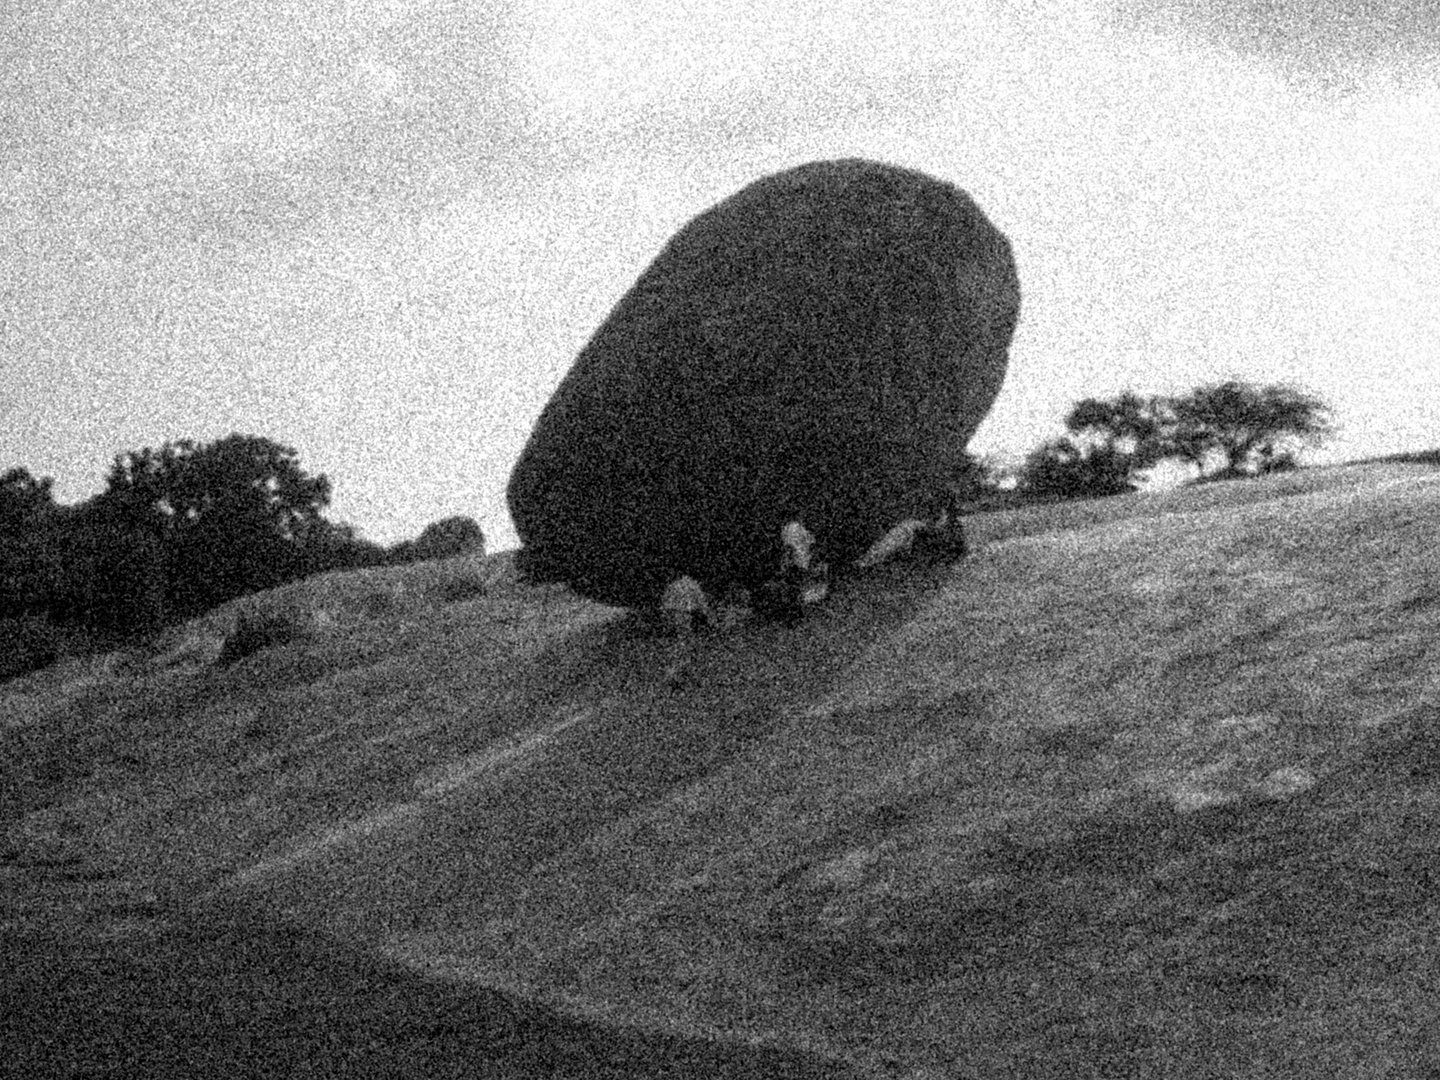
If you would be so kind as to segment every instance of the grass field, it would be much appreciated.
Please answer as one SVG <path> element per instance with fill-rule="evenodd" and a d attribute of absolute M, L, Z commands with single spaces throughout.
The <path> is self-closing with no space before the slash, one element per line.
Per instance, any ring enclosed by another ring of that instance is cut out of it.
<path fill-rule="evenodd" d="M 17 1075 L 166 1075 L 1096 1077 L 1440 1076 L 1435 867 L 1440 862 L 1440 472 L 1395 462 L 980 515 L 967 522 L 973 555 L 954 569 L 885 564 L 842 588 L 795 630 L 745 621 L 713 637 L 656 637 L 624 614 L 514 582 L 508 554 L 319 578 L 242 601 L 175 630 L 148 651 L 74 661 L 0 686 L 4 1040 Z"/>

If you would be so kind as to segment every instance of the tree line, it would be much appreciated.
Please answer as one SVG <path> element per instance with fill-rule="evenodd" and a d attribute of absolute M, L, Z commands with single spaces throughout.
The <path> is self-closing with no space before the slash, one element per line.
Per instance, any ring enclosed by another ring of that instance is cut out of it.
<path fill-rule="evenodd" d="M 11 641 L 10 651 L 0 647 L 0 679 L 44 665 L 68 650 L 130 642 L 241 596 L 326 571 L 390 565 L 484 549 L 484 533 L 471 518 L 453 517 L 434 522 L 417 538 L 385 548 L 359 538 L 352 527 L 325 519 L 332 488 L 325 475 L 307 475 L 293 449 L 259 436 L 234 434 L 207 445 L 186 440 L 116 455 L 102 493 L 78 505 L 57 504 L 52 481 L 16 467 L 0 477 L 0 642 Z M 1064 420 L 1068 435 L 1048 440 L 1028 455 L 1011 490 L 973 457 L 955 483 L 980 505 L 1107 496 L 1135 490 L 1144 471 L 1167 459 L 1189 463 L 1199 481 L 1255 476 L 1297 468 L 1296 449 L 1331 434 L 1326 403 L 1291 387 L 1229 381 L 1173 397 L 1125 393 L 1114 399 L 1084 399 Z"/>
<path fill-rule="evenodd" d="M 51 478 L 37 478 L 22 466 L 0 475 L 0 639 L 10 638 L 12 650 L 0 650 L 0 677 L 31 670 L 76 647 L 105 647 L 140 639 L 238 597 L 331 570 L 389 565 L 484 549 L 484 534 L 472 518 L 454 517 L 435 522 L 417 538 L 386 548 L 359 538 L 352 526 L 331 522 L 322 515 L 332 496 L 328 477 L 308 475 L 293 449 L 258 436 L 234 434 L 206 445 L 185 440 L 116 456 L 101 494 L 74 506 L 56 503 Z"/>
<path fill-rule="evenodd" d="M 1135 491 L 1144 472 L 1165 461 L 1177 461 L 1193 469 L 1197 483 L 1251 477 L 1296 469 L 1299 448 L 1319 443 L 1333 433 L 1329 406 L 1320 398 L 1287 385 L 1256 385 L 1233 380 L 1199 387 L 1184 395 L 1143 397 L 1131 391 L 1109 400 L 1088 398 L 1075 405 L 1064 421 L 1068 434 L 1047 441 L 1028 455 L 1018 475 L 1017 491 L 1035 498 L 1093 498 Z"/>

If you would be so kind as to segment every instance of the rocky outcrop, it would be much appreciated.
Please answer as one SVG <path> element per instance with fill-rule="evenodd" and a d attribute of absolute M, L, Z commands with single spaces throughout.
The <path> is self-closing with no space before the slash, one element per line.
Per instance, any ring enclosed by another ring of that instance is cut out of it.
<path fill-rule="evenodd" d="M 816 162 L 761 179 L 692 220 L 668 243 L 589 341 L 543 411 L 510 479 L 507 499 L 524 547 L 518 565 L 533 580 L 564 581 L 594 600 L 624 606 L 656 608 L 669 582 L 688 575 L 714 596 L 738 587 L 756 594 L 784 564 L 784 525 L 799 521 L 815 538 L 813 557 L 836 573 L 852 566 L 891 527 L 908 518 L 939 518 L 966 444 L 999 392 L 1018 315 L 1019 288 L 1009 243 L 962 190 L 921 173 L 862 160 Z"/>

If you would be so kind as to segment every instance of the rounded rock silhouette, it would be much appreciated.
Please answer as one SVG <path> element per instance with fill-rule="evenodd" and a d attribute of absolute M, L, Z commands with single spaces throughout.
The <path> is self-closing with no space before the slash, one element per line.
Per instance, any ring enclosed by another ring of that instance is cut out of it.
<path fill-rule="evenodd" d="M 906 518 L 941 516 L 968 441 L 991 407 L 1003 380 L 1019 308 L 1018 278 L 1009 242 L 961 189 L 918 172 L 862 160 L 815 162 L 760 179 L 691 220 L 671 239 L 590 339 L 545 407 L 509 480 L 508 503 L 523 545 L 517 565 L 531 581 L 562 581 L 593 600 L 624 607 L 654 608 L 675 577 L 690 576 L 714 596 L 736 587 L 755 591 L 773 579 L 782 563 L 784 526 L 799 521 L 815 536 L 815 557 L 836 573 L 851 567 L 888 529 Z"/>

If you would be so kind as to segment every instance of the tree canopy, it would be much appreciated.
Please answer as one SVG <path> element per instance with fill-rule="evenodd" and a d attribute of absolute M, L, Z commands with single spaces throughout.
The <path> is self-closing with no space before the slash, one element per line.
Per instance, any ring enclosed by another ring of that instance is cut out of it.
<path fill-rule="evenodd" d="M 1108 443 L 1086 446 L 1070 438 L 1060 437 L 1049 440 L 1028 455 L 1021 472 L 1020 487 L 1025 494 L 1043 498 L 1093 498 L 1126 493 L 1136 489 L 1131 480 L 1133 465 L 1132 457 Z"/>
<path fill-rule="evenodd" d="M 157 539 L 165 554 L 169 611 L 180 616 L 197 613 L 240 595 L 279 584 L 304 573 L 303 544 L 317 528 L 331 493 L 327 477 L 306 475 L 294 449 L 259 436 L 234 434 L 207 445 L 184 440 L 117 456 L 95 509 L 111 525 L 135 528 Z"/>
<path fill-rule="evenodd" d="M 48 477 L 36 479 L 27 468 L 15 467 L 0 475 L 0 538 L 13 538 L 39 518 L 58 509 L 53 496 L 53 479 Z"/>
<path fill-rule="evenodd" d="M 1122 458 L 1128 462 L 1131 469 L 1143 469 L 1156 464 L 1163 456 L 1163 437 L 1167 416 L 1165 399 L 1156 397 L 1144 398 L 1128 391 L 1113 400 L 1084 399 L 1075 406 L 1066 418 L 1065 424 L 1068 432 L 1103 448 L 1108 456 Z"/>
<path fill-rule="evenodd" d="M 1234 380 L 1199 388 L 1172 403 L 1173 421 L 1165 433 L 1164 446 L 1170 456 L 1182 457 L 1199 468 L 1203 479 L 1221 479 L 1262 474 L 1294 467 L 1297 446 L 1319 442 L 1333 432 L 1328 406 L 1319 398 L 1285 385 L 1256 386 Z M 1206 467 L 1217 455 L 1221 463 L 1215 470 Z"/>
<path fill-rule="evenodd" d="M 323 518 L 331 490 L 328 478 L 305 473 L 294 449 L 259 436 L 234 434 L 207 445 L 185 440 L 116 455 L 103 492 L 74 506 L 55 503 L 51 481 L 18 467 L 0 475 L 0 678 L 45 664 L 61 651 L 77 651 L 132 640 L 242 595 L 329 570 L 385 564 L 386 550 L 359 538 L 352 527 Z M 437 522 L 427 544 L 484 545 L 478 524 L 466 518 Z M 19 641 L 27 634 L 46 648 L 4 649 L 5 640 Z"/>
<path fill-rule="evenodd" d="M 277 537 L 294 541 L 330 501 L 331 486 L 326 476 L 310 477 L 299 466 L 297 451 L 260 436 L 233 434 L 210 444 L 197 444 L 189 440 L 165 444 L 159 451 L 149 448 L 116 456 L 107 481 L 105 496 L 126 509 L 169 528 L 181 531 L 203 525 L 210 519 L 224 519 L 231 524 L 242 520 L 271 528 Z"/>
<path fill-rule="evenodd" d="M 1112 399 L 1085 398 L 1070 411 L 1065 422 L 1071 437 L 1050 440 L 1030 455 L 1022 475 L 1022 488 L 1036 495 L 1102 496 L 1134 489 L 1138 473 L 1168 459 L 1185 460 L 1198 470 L 1201 481 L 1259 475 L 1296 467 L 1295 454 L 1301 445 L 1319 442 L 1332 432 L 1328 407 L 1320 398 L 1286 385 L 1258 386 L 1233 380 L 1197 388 L 1184 396 L 1140 396 L 1130 391 Z"/>

